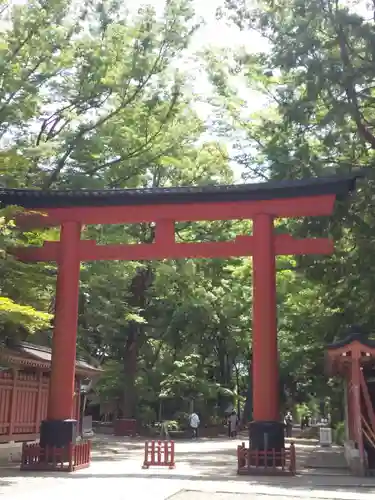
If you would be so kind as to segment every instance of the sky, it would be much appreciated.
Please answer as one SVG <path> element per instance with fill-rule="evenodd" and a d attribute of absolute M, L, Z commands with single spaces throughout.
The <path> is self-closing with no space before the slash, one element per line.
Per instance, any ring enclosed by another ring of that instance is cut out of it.
<path fill-rule="evenodd" d="M 201 63 L 194 58 L 194 54 L 208 48 L 217 49 L 230 49 L 239 51 L 244 47 L 246 51 L 259 50 L 267 46 L 258 34 L 247 31 L 243 32 L 223 19 L 219 20 L 216 16 L 216 10 L 224 5 L 224 0 L 193 0 L 196 17 L 204 20 L 203 24 L 194 35 L 183 64 L 184 71 L 194 76 L 193 90 L 195 97 L 194 107 L 199 117 L 207 123 L 208 129 L 199 142 L 214 140 L 220 142 L 227 150 L 230 158 L 234 155 L 234 140 L 230 137 L 216 136 L 208 126 L 213 114 L 213 109 L 207 102 L 207 98 L 212 95 L 212 89 Z M 265 104 L 265 100 L 249 92 L 244 81 L 237 78 L 236 84 L 240 97 L 245 99 L 249 104 L 249 112 L 254 111 Z M 146 0 L 139 2 L 129 0 L 127 7 L 136 13 L 142 3 L 153 6 L 158 14 L 162 15 L 166 0 Z M 243 168 L 232 160 L 230 164 L 234 174 L 235 181 L 240 183 Z"/>
<path fill-rule="evenodd" d="M 196 16 L 203 19 L 204 23 L 195 33 L 189 49 L 191 55 L 208 48 L 217 49 L 228 49 L 241 51 L 243 47 L 248 52 L 266 50 L 267 44 L 257 33 L 249 31 L 242 31 L 238 28 L 224 19 L 218 20 L 216 16 L 216 10 L 224 5 L 224 0 L 193 0 Z M 204 101 L 213 93 L 206 75 L 193 58 L 185 60 L 185 70 L 194 73 L 194 92 L 198 101 L 195 105 L 196 112 L 204 121 L 209 122 L 213 109 Z M 245 82 L 237 78 L 236 84 L 240 97 L 246 100 L 249 113 L 253 112 L 265 105 L 265 99 L 246 88 Z M 217 137 L 209 129 L 202 139 L 206 140 L 217 140 L 227 148 L 229 156 L 233 156 L 233 140 L 228 137 Z M 162 14 L 165 4 L 165 0 L 144 0 L 144 4 L 152 5 L 158 13 Z M 242 167 L 232 161 L 231 166 L 234 172 L 235 180 L 240 182 L 243 171 Z M 129 2 L 130 10 L 139 8 L 141 2 L 134 2 Z"/>
<path fill-rule="evenodd" d="M 205 21 L 205 27 L 201 28 L 195 35 L 191 49 L 192 50 L 198 49 L 208 45 L 212 45 L 216 47 L 233 47 L 243 45 L 251 46 L 255 41 L 250 38 L 248 33 L 241 33 L 240 30 L 230 26 L 224 21 L 217 20 L 215 14 L 218 8 L 224 5 L 224 0 L 194 0 L 193 3 L 197 17 L 202 17 Z M 129 2 L 129 8 L 138 9 L 141 4 L 153 5 L 158 13 L 162 13 L 166 0 L 146 0 L 135 2 L 133 0 Z"/>
<path fill-rule="evenodd" d="M 204 21 L 203 25 L 198 29 L 194 36 L 189 49 L 192 54 L 208 48 L 217 49 L 229 49 L 235 51 L 240 51 L 243 47 L 248 52 L 267 50 L 267 43 L 258 33 L 248 30 L 242 31 L 232 23 L 230 23 L 225 19 L 217 19 L 216 14 L 217 9 L 224 5 L 224 0 L 194 0 L 193 4 L 198 18 L 202 18 Z M 153 5 L 158 9 L 162 9 L 166 0 L 147 0 L 147 3 Z M 199 82 L 199 86 L 204 90 L 209 91 L 209 86 L 204 81 L 203 77 Z M 252 0 L 248 0 L 249 5 Z"/>

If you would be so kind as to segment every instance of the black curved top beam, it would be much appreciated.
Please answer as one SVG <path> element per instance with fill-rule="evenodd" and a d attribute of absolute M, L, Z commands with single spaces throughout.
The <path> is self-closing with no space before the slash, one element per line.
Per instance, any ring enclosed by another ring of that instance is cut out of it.
<path fill-rule="evenodd" d="M 298 180 L 276 181 L 248 184 L 228 185 L 217 185 L 190 187 L 153 188 L 149 189 L 77 190 L 56 190 L 14 189 L 0 188 L 0 208 L 13 205 L 31 209 L 100 206 L 113 206 L 165 204 L 201 203 L 218 202 L 255 201 L 325 195 L 334 195 L 339 199 L 344 198 L 355 189 L 356 180 L 364 175 L 357 173 L 346 176 L 321 177 Z"/>
<path fill-rule="evenodd" d="M 375 348 L 375 341 L 370 338 L 367 332 L 360 327 L 354 326 L 347 330 L 346 335 L 343 339 L 340 339 L 327 346 L 327 350 L 333 350 L 341 348 L 349 345 L 353 342 L 356 341 L 368 348 L 373 349 Z"/>

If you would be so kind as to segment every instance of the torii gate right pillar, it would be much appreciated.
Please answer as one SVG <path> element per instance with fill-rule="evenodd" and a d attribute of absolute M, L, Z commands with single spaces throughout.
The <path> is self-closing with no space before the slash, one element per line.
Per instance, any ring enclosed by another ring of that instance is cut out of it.
<path fill-rule="evenodd" d="M 274 449 L 279 450 L 284 448 L 284 426 L 280 419 L 279 370 L 277 336 L 276 270 L 275 263 L 276 254 L 273 217 L 267 214 L 257 214 L 253 220 L 253 333 L 252 337 L 253 363 L 253 421 L 250 425 L 250 445 L 252 449 Z"/>

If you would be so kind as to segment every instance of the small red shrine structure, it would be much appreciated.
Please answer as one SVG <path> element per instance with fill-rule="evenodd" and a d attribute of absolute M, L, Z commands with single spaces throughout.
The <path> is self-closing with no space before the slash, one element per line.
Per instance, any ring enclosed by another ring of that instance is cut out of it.
<path fill-rule="evenodd" d="M 369 470 L 375 471 L 375 341 L 370 339 L 357 326 L 345 339 L 330 345 L 327 349 L 327 370 L 330 375 L 338 375 L 344 378 L 345 386 L 346 426 L 347 445 L 351 444 L 352 450 L 348 446 L 348 453 L 354 457 L 357 449 L 359 461 L 358 466 L 354 464 L 353 468 L 358 473 L 364 474 Z M 351 467 L 351 459 L 350 455 L 347 459 Z"/>
<path fill-rule="evenodd" d="M 0 345 L 0 443 L 6 443 L 12 441 L 33 441 L 38 438 L 41 423 L 47 416 L 48 395 L 52 353 L 50 348 L 25 342 L 19 342 L 8 345 Z M 102 371 L 77 358 L 75 366 L 75 387 L 73 405 L 73 416 L 79 423 L 80 419 L 80 396 L 81 380 L 94 378 L 101 374 Z"/>
<path fill-rule="evenodd" d="M 274 222 L 277 218 L 320 217 L 332 214 L 336 199 L 345 197 L 354 189 L 358 173 L 345 177 L 315 178 L 300 180 L 241 185 L 93 191 L 89 190 L 69 191 L 47 191 L 15 189 L 0 189 L 0 201 L 3 206 L 15 205 L 23 207 L 29 214 L 24 216 L 22 223 L 29 226 L 61 226 L 60 241 L 46 241 L 42 247 L 19 249 L 16 255 L 26 261 L 53 261 L 58 263 L 56 306 L 52 353 L 52 367 L 47 416 L 41 427 L 41 448 L 68 446 L 74 439 L 73 402 L 77 323 L 80 262 L 96 260 L 153 260 L 187 258 L 226 258 L 236 256 L 251 256 L 253 260 L 253 326 L 252 330 L 253 370 L 253 421 L 250 426 L 250 445 L 252 449 L 281 451 L 284 447 L 284 428 L 280 418 L 276 304 L 276 279 L 275 260 L 277 255 L 332 254 L 334 244 L 328 239 L 295 239 L 291 235 L 275 233 Z M 231 241 L 192 243 L 176 243 L 174 223 L 184 221 L 252 219 L 252 235 L 242 235 Z M 132 244 L 98 245 L 95 241 L 82 239 L 82 227 L 92 224 L 134 224 L 153 223 L 154 239 L 151 244 Z"/>

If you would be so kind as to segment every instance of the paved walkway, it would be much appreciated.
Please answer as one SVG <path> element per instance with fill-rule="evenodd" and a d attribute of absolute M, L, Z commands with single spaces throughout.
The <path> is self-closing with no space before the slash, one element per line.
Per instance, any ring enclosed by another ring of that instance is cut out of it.
<path fill-rule="evenodd" d="M 306 456 L 305 467 L 311 469 L 323 469 L 332 471 L 336 471 L 342 473 L 348 472 L 348 469 L 345 457 L 343 448 L 338 446 L 333 446 L 328 448 L 322 447 L 317 445 L 307 457 Z"/>
<path fill-rule="evenodd" d="M 297 444 L 297 451 L 300 461 L 301 473 L 296 477 L 237 477 L 236 472 L 236 449 L 238 442 L 226 439 L 204 440 L 176 443 L 176 470 L 158 469 L 142 470 L 143 450 L 143 440 L 119 440 L 104 436 L 94 447 L 93 460 L 90 468 L 72 474 L 40 473 L 20 473 L 17 468 L 0 468 L 0 500 L 47 500 L 72 499 L 105 500 L 124 500 L 134 496 L 138 499 L 157 500 L 209 500 L 288 500 L 307 499 L 373 500 L 375 493 L 375 480 L 371 478 L 354 478 L 348 475 L 335 476 L 311 474 L 308 469 L 304 469 L 302 456 L 307 457 L 317 447 Z"/>

